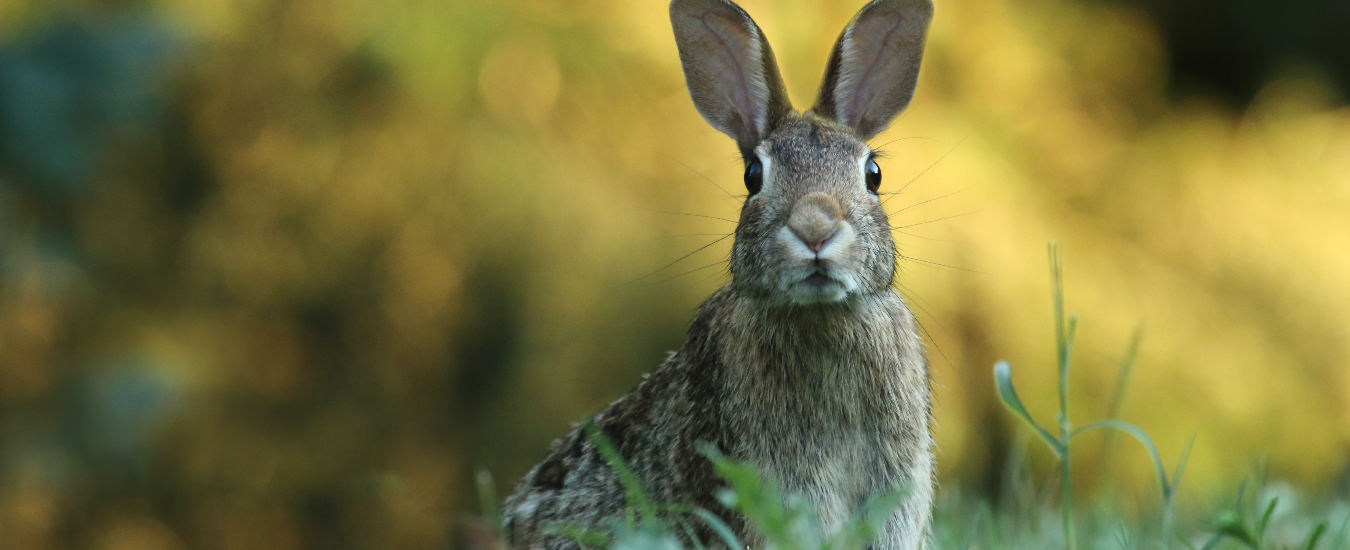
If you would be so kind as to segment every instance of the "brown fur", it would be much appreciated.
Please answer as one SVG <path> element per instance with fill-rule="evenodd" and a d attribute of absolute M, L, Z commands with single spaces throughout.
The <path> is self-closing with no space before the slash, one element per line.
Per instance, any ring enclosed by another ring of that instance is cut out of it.
<path fill-rule="evenodd" d="M 742 518 L 720 506 L 713 496 L 720 484 L 696 444 L 705 441 L 733 459 L 748 462 L 815 506 L 827 533 L 837 528 L 870 496 L 904 485 L 910 489 L 902 506 L 886 523 L 872 548 L 913 549 L 927 544 L 934 489 L 929 377 L 913 317 L 892 286 L 896 253 L 888 221 L 876 195 L 866 189 L 862 171 L 871 154 L 861 134 L 894 117 L 895 112 L 869 111 L 840 120 L 822 110 L 795 115 L 787 105 L 766 43 L 757 49 L 744 42 L 763 39 L 745 13 L 725 0 L 674 0 L 671 10 L 692 95 L 707 119 L 741 143 L 747 162 L 763 162 L 763 188 L 743 205 L 731 258 L 732 281 L 703 303 L 683 345 L 633 390 L 593 418 L 656 502 L 699 506 L 722 516 L 745 543 L 757 548 L 764 544 Z M 515 548 L 576 548 L 576 544 L 548 533 L 558 526 L 601 528 L 606 520 L 624 515 L 625 494 L 616 477 L 580 427 L 551 445 L 547 458 L 524 477 L 504 506 L 508 542 Z M 912 94 L 914 74 L 869 73 L 835 58 L 826 82 L 840 82 L 837 71 L 850 71 L 851 80 L 878 83 L 879 88 L 840 90 L 898 111 Z M 926 1 L 879 0 L 868 5 L 850 26 L 880 24 L 865 17 L 869 9 L 883 17 L 923 17 L 904 24 L 926 29 Z M 725 63 L 729 51 L 768 53 L 767 61 L 744 56 L 745 64 Z M 897 52 L 913 63 L 889 63 L 893 70 L 917 71 L 918 51 Z M 747 123 L 766 113 L 774 114 L 762 129 Z M 769 82 L 758 95 L 745 82 Z M 714 541 L 704 527 L 696 535 L 706 545 Z M 858 54 L 865 60 L 890 54 L 883 51 Z M 727 74 L 730 65 L 749 74 Z"/>

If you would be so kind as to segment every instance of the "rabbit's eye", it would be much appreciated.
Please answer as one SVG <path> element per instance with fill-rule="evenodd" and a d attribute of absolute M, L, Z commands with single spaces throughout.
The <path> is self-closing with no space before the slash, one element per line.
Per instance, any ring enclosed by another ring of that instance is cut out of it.
<path fill-rule="evenodd" d="M 747 166 L 744 176 L 745 185 L 750 195 L 753 195 L 759 192 L 762 186 L 763 168 L 760 160 L 756 159 L 751 161 Z"/>
<path fill-rule="evenodd" d="M 869 159 L 866 164 L 865 171 L 866 185 L 870 192 L 876 194 L 879 188 L 881 181 L 881 171 L 874 159 Z"/>

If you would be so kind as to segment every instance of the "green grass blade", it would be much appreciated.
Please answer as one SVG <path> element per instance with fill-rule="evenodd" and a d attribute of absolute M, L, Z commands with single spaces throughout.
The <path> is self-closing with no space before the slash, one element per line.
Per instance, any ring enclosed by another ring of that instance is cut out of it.
<path fill-rule="evenodd" d="M 1320 539 L 1326 531 L 1327 527 L 1327 522 L 1319 522 L 1313 529 L 1304 543 L 1300 547 L 1301 550 L 1315 550 L 1316 546 Z"/>
<path fill-rule="evenodd" d="M 975 517 L 971 520 L 969 528 L 958 550 L 969 550 L 973 544 L 977 533 L 980 529 L 980 524 L 986 512 L 987 508 L 981 507 L 976 510 Z"/>
<path fill-rule="evenodd" d="M 1059 391 L 1061 399 L 1060 406 L 1060 421 L 1066 428 L 1068 425 L 1068 398 L 1070 383 L 1070 367 L 1072 351 L 1076 334 L 1077 320 L 1077 315 L 1070 315 L 1065 326 L 1064 348 L 1060 351 L 1061 361 L 1059 369 Z"/>
<path fill-rule="evenodd" d="M 728 549 L 740 549 L 746 547 L 737 537 L 729 526 L 719 517 L 705 509 L 701 508 L 694 508 L 693 514 L 704 521 L 722 541 L 726 545 Z"/>
<path fill-rule="evenodd" d="M 1273 497 L 1270 501 L 1263 513 L 1261 518 L 1256 527 L 1256 533 L 1259 540 L 1264 540 L 1264 535 L 1274 511 L 1278 505 L 1279 499 L 1278 497 Z"/>
<path fill-rule="evenodd" d="M 1142 336 L 1142 328 L 1136 327 L 1132 333 L 1131 338 L 1124 357 L 1121 361 L 1106 413 L 1106 419 L 1114 419 L 1118 417 L 1123 404 L 1124 397 L 1128 386 L 1128 381 L 1138 357 Z"/>
<path fill-rule="evenodd" d="M 1188 462 L 1195 440 L 1194 433 L 1188 440 L 1183 448 L 1177 464 L 1173 472 L 1166 498 L 1170 500 L 1175 494 L 1177 488 L 1180 484 Z"/>
<path fill-rule="evenodd" d="M 1062 279 L 1062 265 L 1057 243 L 1051 241 L 1047 246 L 1051 273 L 1053 316 L 1057 356 L 1057 367 L 1059 378 L 1059 395 L 1061 406 L 1062 412 L 1067 402 L 1067 380 L 1068 352 L 1069 348 L 1065 326 L 1064 303 Z"/>
<path fill-rule="evenodd" d="M 846 525 L 828 541 L 826 547 L 831 548 L 842 548 L 846 549 L 867 547 L 877 536 L 883 527 L 900 508 L 911 491 L 908 486 L 901 486 L 873 495 L 853 515 Z"/>
<path fill-rule="evenodd" d="M 1201 550 L 1211 550 L 1217 546 L 1224 539 L 1224 535 L 1217 533 L 1212 535 L 1201 548 Z"/>
<path fill-rule="evenodd" d="M 610 534 L 602 530 L 582 527 L 571 524 L 556 524 L 545 527 L 544 533 L 568 539 L 576 543 L 583 548 L 595 547 L 600 548 L 607 548 L 611 543 Z"/>
<path fill-rule="evenodd" d="M 1178 532 L 1174 534 L 1176 538 L 1182 545 L 1182 546 L 1188 550 L 1197 550 L 1195 546 L 1191 541 L 1186 538 L 1184 534 Z"/>
<path fill-rule="evenodd" d="M 1338 529 L 1335 538 L 1332 539 L 1331 548 L 1338 549 L 1347 546 L 1347 542 L 1350 542 L 1350 515 L 1347 515 Z"/>
<path fill-rule="evenodd" d="M 1162 537 L 1165 541 L 1167 536 L 1174 528 L 1174 503 L 1176 492 L 1180 485 L 1196 437 L 1192 435 L 1184 446 L 1170 480 L 1162 497 L 1163 501 L 1162 514 Z"/>
<path fill-rule="evenodd" d="M 1115 538 L 1115 542 L 1120 550 L 1132 550 L 1138 548 L 1138 544 L 1133 539 L 1130 532 L 1126 528 L 1124 525 L 1118 525 L 1114 532 Z"/>
<path fill-rule="evenodd" d="M 707 550 L 701 542 L 686 517 L 693 514 L 693 507 L 681 504 L 674 504 L 660 503 L 658 509 L 662 514 L 662 518 L 666 519 L 666 523 L 674 523 L 693 545 L 695 550 Z"/>
<path fill-rule="evenodd" d="M 748 522 L 762 533 L 770 545 L 780 548 L 792 547 L 798 537 L 794 530 L 794 518 L 792 512 L 784 508 L 784 503 L 778 483 L 774 479 L 764 480 L 753 466 L 735 461 L 725 456 L 715 447 L 705 442 L 700 442 L 697 449 L 712 462 L 715 474 L 729 484 L 729 490 L 718 495 L 723 504 L 742 513 Z"/>
<path fill-rule="evenodd" d="M 1111 419 L 1099 421 L 1088 424 L 1076 429 L 1071 433 L 1070 440 L 1088 432 L 1100 429 L 1114 429 L 1130 435 L 1140 442 L 1147 450 L 1154 464 L 1155 472 L 1163 495 L 1170 495 L 1171 489 L 1166 471 L 1156 446 L 1149 436 L 1141 429 L 1134 425 L 1124 421 Z"/>
<path fill-rule="evenodd" d="M 1133 331 L 1125 354 L 1120 363 L 1106 411 L 1105 419 L 1115 419 L 1119 417 L 1127 391 L 1130 378 L 1135 364 L 1137 360 L 1142 338 L 1142 327 L 1136 327 Z M 1115 495 L 1117 482 L 1116 473 L 1118 433 L 1112 431 L 1107 434 L 1102 453 L 1106 458 L 1104 469 L 1108 477 L 1106 482 L 1108 494 Z"/>
<path fill-rule="evenodd" d="M 485 470 L 478 470 L 475 474 L 475 483 L 479 499 L 480 512 L 489 523 L 494 533 L 499 536 L 503 535 L 502 517 L 498 504 L 499 500 L 491 474 Z"/>
<path fill-rule="evenodd" d="M 1005 406 L 1033 430 L 1051 449 L 1057 458 L 1062 459 L 1065 454 L 1065 444 L 1039 425 L 1033 420 L 1015 391 L 1011 378 L 1010 365 L 1005 361 L 999 361 L 994 367 L 994 376 L 998 395 Z"/>
<path fill-rule="evenodd" d="M 685 535 L 687 540 L 692 543 L 694 550 L 707 550 L 691 526 L 686 521 L 678 521 L 677 523 L 682 531 Z"/>
<path fill-rule="evenodd" d="M 1253 533 L 1239 513 L 1233 510 L 1225 510 L 1218 515 L 1216 534 L 1219 538 L 1227 537 L 1239 541 L 1251 549 L 1256 550 L 1260 548 L 1259 538 Z"/>
<path fill-rule="evenodd" d="M 584 427 L 587 436 L 618 479 L 625 492 L 627 501 L 626 511 L 628 527 L 633 528 L 636 522 L 633 513 L 635 508 L 644 520 L 650 521 L 656 518 L 655 507 L 639 480 L 610 440 L 603 433 L 593 421 L 588 421 Z"/>

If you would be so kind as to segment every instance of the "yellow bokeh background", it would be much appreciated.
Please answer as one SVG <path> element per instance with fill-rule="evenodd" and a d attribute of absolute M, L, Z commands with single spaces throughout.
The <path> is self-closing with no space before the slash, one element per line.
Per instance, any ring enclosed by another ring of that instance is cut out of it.
<path fill-rule="evenodd" d="M 165 27 L 176 43 L 162 87 L 167 119 L 146 136 L 106 135 L 82 193 L 59 201 L 25 189 L 30 176 L 0 173 L 5 270 L 0 282 L 0 531 L 26 547 L 438 547 L 476 506 L 473 471 L 489 471 L 503 492 L 571 425 L 619 396 L 676 346 L 700 301 L 725 281 L 729 238 L 676 261 L 735 228 L 743 170 L 732 143 L 703 123 L 688 97 L 663 2 L 214 0 L 57 8 L 22 0 L 0 5 L 0 36 L 16 44 L 67 17 L 93 28 L 133 13 Z M 1270 79 L 1248 105 L 1169 92 L 1166 52 L 1147 13 L 1116 2 L 939 2 L 915 99 L 893 127 L 876 138 L 900 251 L 899 282 L 929 334 L 942 486 L 987 488 L 1024 436 L 993 395 L 991 366 L 1008 359 L 1023 399 L 1042 423 L 1052 422 L 1056 400 L 1047 241 L 1064 250 L 1067 308 L 1080 316 L 1070 412 L 1086 422 L 1104 414 L 1134 329 L 1143 336 L 1121 415 L 1150 432 L 1169 461 L 1195 436 L 1183 493 L 1196 501 L 1230 490 L 1260 461 L 1276 476 L 1319 496 L 1350 466 L 1350 106 L 1318 72 L 1293 69 Z M 798 108 L 812 102 L 830 45 L 858 4 L 743 1 L 772 44 Z M 76 434 L 102 427 L 76 411 L 124 380 L 144 381 L 162 395 L 126 444 Z M 1144 452 L 1122 444 L 1118 463 L 1104 458 L 1102 440 L 1085 440 L 1076 457 L 1087 496 L 1109 461 L 1133 499 L 1156 499 Z M 51 253 L 53 231 L 79 253 Z M 1051 457 L 1033 449 L 1033 468 L 1047 468 Z M 104 455 L 127 449 L 130 467 Z"/>

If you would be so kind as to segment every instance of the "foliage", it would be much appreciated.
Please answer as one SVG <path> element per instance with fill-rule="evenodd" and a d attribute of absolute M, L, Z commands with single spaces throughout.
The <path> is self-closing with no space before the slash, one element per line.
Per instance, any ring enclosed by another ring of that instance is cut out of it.
<path fill-rule="evenodd" d="M 833 532 L 827 534 L 814 507 L 800 495 L 784 493 L 776 480 L 767 478 L 752 465 L 728 458 L 712 446 L 702 445 L 699 451 L 712 462 L 714 471 L 727 485 L 716 497 L 727 509 L 742 515 L 762 538 L 766 549 L 789 550 L 844 550 L 862 548 L 875 539 L 881 527 L 899 508 L 908 491 L 902 487 L 874 495 L 855 512 L 854 516 Z M 708 510 L 654 502 L 610 441 L 591 423 L 585 427 L 589 437 L 618 478 L 626 493 L 625 515 L 598 529 L 564 523 L 552 526 L 554 533 L 578 542 L 584 547 L 623 548 L 680 548 L 681 534 L 701 549 L 702 545 L 693 535 L 692 524 L 708 526 L 725 548 L 745 548 L 747 544 L 738 538 L 724 520 Z"/>
<path fill-rule="evenodd" d="M 1161 526 L 1132 525 L 1119 507 L 1101 503 L 1089 508 L 1092 530 L 1083 537 L 1091 548 L 1185 548 L 1189 550 L 1212 550 L 1231 540 L 1251 550 L 1341 548 L 1350 536 L 1350 507 L 1343 502 L 1324 511 L 1303 509 L 1302 515 L 1280 518 L 1292 527 L 1277 541 L 1270 530 L 1281 498 L 1277 494 L 1246 500 L 1249 484 L 1243 481 L 1234 504 L 1221 506 L 1212 520 L 1189 518 L 1181 529 L 1175 525 L 1174 502 L 1192 442 L 1188 442 L 1172 474 L 1168 476 L 1154 441 L 1138 426 L 1112 418 L 1074 427 L 1067 414 L 1069 367 L 1077 318 L 1065 318 L 1061 262 L 1057 245 L 1049 246 L 1055 319 L 1060 395 L 1059 436 L 1036 424 L 1014 389 L 1009 365 L 1002 361 L 994 367 L 1000 400 L 1059 458 L 1060 502 L 1052 505 L 1042 490 L 1029 481 L 1023 464 L 1010 464 L 1009 476 L 1020 478 L 1019 491 L 994 507 L 981 495 L 970 496 L 948 490 L 938 509 L 935 545 L 939 548 L 1076 548 L 1083 526 L 1075 522 L 1074 511 L 1083 507 L 1072 499 L 1070 457 L 1072 440 L 1093 430 L 1117 430 L 1133 437 L 1147 450 L 1155 467 L 1160 490 L 1156 510 Z M 760 473 L 753 464 L 735 461 L 705 443 L 700 450 L 726 485 L 716 497 L 729 509 L 744 516 L 748 525 L 773 549 L 832 550 L 864 548 L 874 539 L 881 522 L 897 509 L 906 493 L 902 487 L 873 496 L 847 523 L 832 533 L 825 532 L 809 503 L 799 495 L 784 494 L 777 481 Z M 726 548 L 746 548 L 721 518 L 703 509 L 688 509 L 652 501 L 637 478 L 602 432 L 588 424 L 586 431 L 618 478 L 627 496 L 626 516 L 599 530 L 563 524 L 555 530 L 589 548 L 681 548 L 680 533 L 692 533 L 691 522 L 706 522 Z M 1057 507 L 1061 517 L 1059 538 L 1051 538 L 1041 519 Z M 1341 525 L 1329 545 L 1320 546 L 1337 514 Z M 1121 371 L 1130 372 L 1134 366 L 1127 361 Z M 1129 381 L 1123 376 L 1117 380 L 1122 385 Z"/>
<path fill-rule="evenodd" d="M 1135 425 L 1116 419 L 1102 420 L 1075 428 L 1069 419 L 1068 406 L 1070 360 L 1077 323 L 1076 316 L 1071 315 L 1065 321 L 1061 261 L 1057 246 L 1052 242 L 1049 247 L 1055 322 L 1059 393 L 1058 436 L 1053 435 L 1034 421 L 1017 395 L 1011 379 L 1011 369 L 1007 362 L 999 362 L 993 369 L 1000 399 L 1015 415 L 1031 428 L 1051 450 L 1060 463 L 1060 483 L 1062 491 L 1062 525 L 1065 543 L 1070 550 L 1077 548 L 1077 539 L 1073 518 L 1072 470 L 1070 456 L 1070 444 L 1074 438 L 1084 433 L 1100 429 L 1116 430 L 1132 436 L 1144 446 L 1153 462 L 1161 492 L 1163 525 L 1160 532 L 1165 538 L 1171 530 L 1173 501 L 1191 446 L 1189 442 L 1170 480 L 1156 446 L 1148 435 Z M 1121 395 L 1135 356 L 1133 351 L 1121 370 L 1123 375 L 1117 380 L 1120 386 L 1113 395 Z"/>
<path fill-rule="evenodd" d="M 0 534 L 15 548 L 441 548 L 474 503 L 475 468 L 492 470 L 499 493 L 568 425 L 628 390 L 679 341 L 699 302 L 728 279 L 724 262 L 742 195 L 734 147 L 703 122 L 687 97 L 664 7 L 649 2 L 500 0 L 379 3 L 355 0 L 76 1 L 0 0 Z M 1112 339 L 1143 320 L 1149 334 L 1128 394 L 1105 412 L 1147 429 L 1163 456 L 1178 457 L 1189 434 L 1198 437 L 1176 505 L 1179 525 L 1198 496 L 1230 491 L 1255 455 L 1311 500 L 1333 491 L 1350 449 L 1348 346 L 1350 117 L 1341 92 L 1315 70 L 1261 72 L 1250 101 L 1236 104 L 1206 93 L 1176 95 L 1164 39 L 1180 31 L 1120 2 L 990 0 L 982 3 L 940 2 L 915 101 L 894 127 L 870 144 L 884 151 L 882 189 L 902 254 L 897 281 L 931 337 L 942 486 L 966 488 L 958 505 L 985 524 L 971 544 L 1031 526 L 1045 485 L 1005 475 L 1010 463 L 1041 473 L 1055 457 L 1019 446 L 1018 420 L 1001 406 L 987 367 L 1001 357 L 1034 378 L 1048 352 L 1042 269 L 1024 253 L 1055 237 L 1073 249 L 1083 288 L 1071 295 L 1091 315 L 1074 344 L 1074 412 L 1105 402 L 1121 373 L 1110 360 L 1122 346 Z M 829 46 L 860 3 L 743 1 L 770 38 L 798 106 L 814 97 Z M 1155 491 L 1129 491 L 1157 474 L 1143 453 L 1110 451 L 1076 438 L 1072 465 L 1077 503 L 1117 500 L 1126 512 L 1156 504 Z M 1055 384 L 1021 384 L 1020 397 L 1035 419 L 1053 418 Z M 1307 515 L 1283 496 L 1265 536 L 1289 545 L 1280 514 Z M 1082 545 L 1098 541 L 1097 516 L 1088 505 L 1075 515 Z M 1266 42 L 1310 35 L 1300 26 L 1263 37 Z M 1335 541 L 1334 517 L 1320 545 Z"/>

